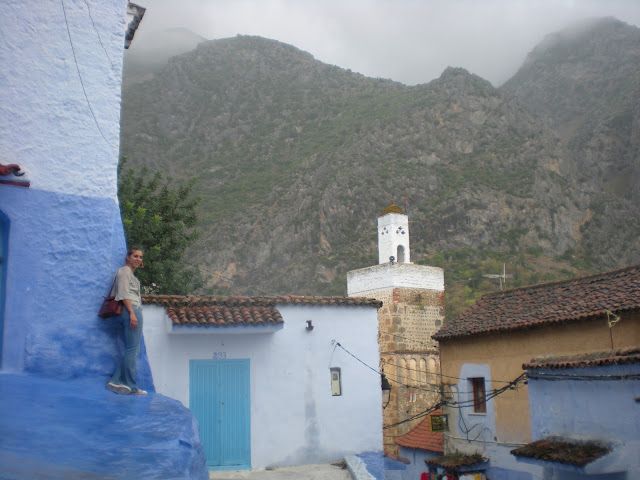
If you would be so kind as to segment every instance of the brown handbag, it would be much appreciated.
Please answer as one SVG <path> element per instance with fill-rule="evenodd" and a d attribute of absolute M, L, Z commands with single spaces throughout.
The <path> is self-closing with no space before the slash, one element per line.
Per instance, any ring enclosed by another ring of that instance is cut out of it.
<path fill-rule="evenodd" d="M 104 319 L 120 315 L 122 312 L 122 301 L 116 301 L 114 296 L 105 297 L 103 302 L 99 310 L 98 315 Z"/>
<path fill-rule="evenodd" d="M 104 319 L 120 315 L 122 312 L 122 301 L 116 301 L 114 296 L 105 297 L 97 315 Z M 114 276 L 114 280 L 111 287 L 110 292 L 115 284 L 116 279 Z"/>

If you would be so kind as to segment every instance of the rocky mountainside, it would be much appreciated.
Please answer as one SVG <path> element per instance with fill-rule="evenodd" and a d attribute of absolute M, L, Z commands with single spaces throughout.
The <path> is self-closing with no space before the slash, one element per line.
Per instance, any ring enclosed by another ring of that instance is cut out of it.
<path fill-rule="evenodd" d="M 392 200 L 404 206 L 410 216 L 412 261 L 445 267 L 449 306 L 455 311 L 474 300 L 480 293 L 496 287 L 483 274 L 500 272 L 505 262 L 512 286 L 570 276 L 579 272 L 625 265 L 640 259 L 639 243 L 615 238 L 599 247 L 599 239 L 622 235 L 602 220 L 609 206 L 599 206 L 597 182 L 586 184 L 568 156 L 567 142 L 545 113 L 528 107 L 525 95 L 514 91 L 512 80 L 500 90 L 462 69 L 448 68 L 438 80 L 412 87 L 381 79 L 374 79 L 316 61 L 312 56 L 289 45 L 257 37 L 239 37 L 200 43 L 195 50 L 172 58 L 164 69 L 151 80 L 126 87 L 123 93 L 123 152 L 132 164 L 149 166 L 182 180 L 193 180 L 202 199 L 201 236 L 188 259 L 201 267 L 210 292 L 260 294 L 345 294 L 347 271 L 377 263 L 376 215 Z M 639 220 L 639 213 L 623 204 L 628 226 Z M 619 162 L 637 162 L 637 151 Z M 520 70 L 523 85 L 530 78 Z"/>
<path fill-rule="evenodd" d="M 589 20 L 549 36 L 529 54 L 523 66 L 502 88 L 503 92 L 516 98 L 530 110 L 545 120 L 561 139 L 562 151 L 560 168 L 563 175 L 575 179 L 577 188 L 587 206 L 589 218 L 582 227 L 584 238 L 576 247 L 583 258 L 593 260 L 598 267 L 609 267 L 637 262 L 640 245 L 640 225 L 637 211 L 640 204 L 640 29 L 611 18 Z"/>

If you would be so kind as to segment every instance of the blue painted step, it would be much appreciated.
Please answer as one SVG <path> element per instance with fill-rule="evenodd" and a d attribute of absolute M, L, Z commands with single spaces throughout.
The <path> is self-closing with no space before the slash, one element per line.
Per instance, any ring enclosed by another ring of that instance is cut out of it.
<path fill-rule="evenodd" d="M 208 475 L 196 424 L 189 410 L 176 401 L 158 394 L 150 394 L 146 397 L 117 395 L 106 390 L 99 379 L 64 381 L 34 376 L 0 373 L 0 479 L 5 480 L 32 478 L 69 479 L 183 479 L 206 480 Z"/>

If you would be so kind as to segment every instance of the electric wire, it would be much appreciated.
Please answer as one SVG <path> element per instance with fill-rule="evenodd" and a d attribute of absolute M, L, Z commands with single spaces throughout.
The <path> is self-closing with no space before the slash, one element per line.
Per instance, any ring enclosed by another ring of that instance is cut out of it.
<path fill-rule="evenodd" d="M 400 366 L 399 364 L 387 361 L 384 361 L 384 365 L 391 365 L 396 367 L 396 368 L 415 371 L 419 372 L 423 372 L 422 370 L 410 368 L 411 367 Z M 443 377 L 461 380 L 468 380 L 468 378 L 459 377 L 441 374 L 442 373 L 437 373 L 436 375 Z M 508 380 L 503 380 L 491 379 L 491 382 L 500 383 L 505 383 L 507 384 L 512 382 Z"/>
<path fill-rule="evenodd" d="M 88 1 L 89 0 L 84 0 L 85 5 L 86 5 L 89 17 L 93 26 L 94 31 L 95 31 L 98 38 L 100 44 L 112 68 L 114 68 L 114 65 L 102 41 L 99 31 L 96 27 L 91 11 Z"/>
<path fill-rule="evenodd" d="M 84 96 L 90 112 L 95 124 L 97 129 L 105 142 L 106 142 L 108 146 L 115 150 L 115 147 L 108 141 L 99 124 L 90 101 L 89 100 L 84 83 L 80 70 L 74 46 L 71 35 L 65 7 L 64 0 L 60 0 L 62 7 L 66 28 L 73 56 L 74 61 L 80 82 Z"/>

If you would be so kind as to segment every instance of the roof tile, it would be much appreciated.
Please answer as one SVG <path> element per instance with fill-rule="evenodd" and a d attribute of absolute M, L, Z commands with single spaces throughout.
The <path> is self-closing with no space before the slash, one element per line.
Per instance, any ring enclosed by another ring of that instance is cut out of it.
<path fill-rule="evenodd" d="M 209 326 L 271 325 L 283 324 L 283 318 L 276 306 L 284 304 L 313 305 L 339 305 L 372 306 L 379 309 L 383 302 L 373 299 L 350 297 L 290 296 L 259 297 L 239 296 L 190 296 L 168 295 L 145 295 L 142 300 L 146 304 L 155 304 L 165 307 L 168 315 L 174 325 Z"/>
<path fill-rule="evenodd" d="M 523 369 L 554 369 L 577 368 L 585 368 L 597 366 L 619 365 L 623 364 L 640 363 L 640 347 L 633 347 L 625 349 L 612 350 L 565 356 L 550 356 L 536 357 L 527 363 L 523 364 Z"/>
<path fill-rule="evenodd" d="M 543 284 L 484 295 L 473 305 L 452 321 L 446 323 L 433 337 L 437 341 L 478 334 L 523 329 L 539 326 L 595 317 L 611 313 L 640 309 L 640 265 L 591 276 L 566 281 Z"/>
<path fill-rule="evenodd" d="M 440 453 L 444 453 L 444 436 L 442 432 L 433 432 L 431 429 L 431 414 L 426 417 L 412 429 L 406 433 L 396 438 L 395 441 L 398 445 L 405 447 L 431 451 Z M 435 411 L 432 415 L 441 415 L 442 411 Z"/>

